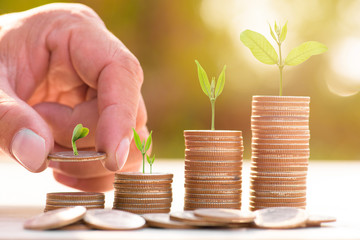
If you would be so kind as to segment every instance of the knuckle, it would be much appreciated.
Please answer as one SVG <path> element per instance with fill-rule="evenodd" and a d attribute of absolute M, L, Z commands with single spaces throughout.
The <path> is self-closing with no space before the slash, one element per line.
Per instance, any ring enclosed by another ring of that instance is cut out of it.
<path fill-rule="evenodd" d="M 119 59 L 118 61 L 121 67 L 127 71 L 137 82 L 139 85 L 140 86 L 142 85 L 143 81 L 143 71 L 141 67 L 140 63 L 136 57 L 128 50 L 123 51 L 123 52 L 122 56 L 117 59 Z"/>

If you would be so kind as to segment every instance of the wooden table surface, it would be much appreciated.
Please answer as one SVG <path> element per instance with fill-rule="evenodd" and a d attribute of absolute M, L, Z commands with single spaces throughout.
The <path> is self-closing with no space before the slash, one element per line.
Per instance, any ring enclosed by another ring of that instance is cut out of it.
<path fill-rule="evenodd" d="M 31 231 L 23 229 L 22 224 L 27 218 L 43 211 L 45 204 L 47 192 L 68 191 L 74 191 L 54 181 L 50 169 L 38 174 L 29 173 L 16 163 L 0 160 L 0 239 L 105 239 L 185 239 L 189 240 L 214 239 L 360 239 L 360 161 L 310 161 L 307 189 L 307 209 L 309 213 L 316 213 L 329 215 L 337 217 L 337 222 L 327 224 L 320 228 L 313 228 L 285 230 L 239 229 L 204 229 L 186 230 L 152 229 L 148 228 L 134 231 L 99 231 L 95 230 L 81 231 Z M 183 207 L 184 186 L 183 160 L 171 160 L 159 159 L 154 166 L 154 171 L 174 173 L 173 194 L 173 202 L 172 211 L 181 211 Z M 242 203 L 243 209 L 248 209 L 249 189 L 249 174 L 250 164 L 246 160 L 243 167 L 243 198 Z M 113 191 L 106 193 L 106 207 L 111 209 L 113 198 Z"/>

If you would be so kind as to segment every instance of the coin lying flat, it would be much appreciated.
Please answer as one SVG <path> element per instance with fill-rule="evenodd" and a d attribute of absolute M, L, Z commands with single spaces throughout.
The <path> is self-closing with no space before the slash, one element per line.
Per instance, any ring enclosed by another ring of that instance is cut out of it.
<path fill-rule="evenodd" d="M 255 221 L 256 226 L 261 228 L 282 229 L 295 228 L 305 226 L 306 222 L 308 218 L 308 215 L 305 210 L 297 208 L 287 207 L 275 207 L 273 208 L 269 208 L 258 210 L 255 213 L 256 217 L 254 223 Z"/>
<path fill-rule="evenodd" d="M 255 218 L 255 214 L 251 212 L 246 212 L 234 209 L 198 209 L 194 210 L 194 215 L 202 218 L 209 221 L 213 221 L 227 223 L 248 223 L 253 222 Z"/>
<path fill-rule="evenodd" d="M 55 210 L 40 214 L 28 220 L 24 224 L 24 228 L 34 230 L 44 230 L 60 228 L 69 225 L 78 221 L 83 218 L 86 212 L 86 208 L 81 206 L 75 206 L 77 207 L 65 208 Z"/>
<path fill-rule="evenodd" d="M 79 155 L 74 155 L 72 151 L 67 151 L 65 152 L 59 152 L 51 154 L 48 157 L 48 159 L 52 161 L 65 162 L 77 162 L 92 161 L 103 160 L 106 158 L 106 154 L 104 153 L 97 152 L 93 151 L 78 151 Z"/>
<path fill-rule="evenodd" d="M 209 227 L 223 226 L 226 224 L 221 222 L 217 222 L 211 221 L 213 222 L 208 221 L 205 219 L 194 215 L 194 211 L 183 211 L 181 212 L 174 212 L 170 214 L 170 219 L 176 221 L 178 221 L 186 223 L 190 225 L 196 226 Z"/>
<path fill-rule="evenodd" d="M 306 225 L 309 226 L 320 226 L 322 222 L 323 223 L 335 222 L 336 220 L 336 218 L 330 216 L 320 215 L 313 215 L 311 214 L 308 218 L 306 222 Z"/>
<path fill-rule="evenodd" d="M 142 215 L 143 217 L 146 221 L 147 225 L 151 227 L 163 228 L 172 229 L 191 229 L 196 228 L 198 227 L 194 226 L 184 223 L 185 222 L 175 221 L 170 219 L 170 215 L 166 213 L 151 213 L 149 214 L 144 214 Z"/>
<path fill-rule="evenodd" d="M 118 210 L 104 209 L 93 209 L 87 211 L 83 219 L 89 225 L 93 228 L 107 230 L 131 230 L 138 229 L 142 228 L 145 224 L 145 220 L 141 216 L 127 212 Z"/>

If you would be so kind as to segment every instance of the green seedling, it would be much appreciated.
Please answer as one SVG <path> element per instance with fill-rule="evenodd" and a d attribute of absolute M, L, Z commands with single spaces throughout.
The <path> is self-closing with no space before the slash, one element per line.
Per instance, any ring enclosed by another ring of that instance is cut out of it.
<path fill-rule="evenodd" d="M 138 134 L 134 128 L 133 127 L 134 136 L 134 140 L 137 148 L 138 148 L 142 155 L 143 159 L 143 173 L 145 173 L 145 157 L 146 153 L 149 149 L 151 145 L 152 139 L 152 130 L 150 133 L 146 141 L 145 142 L 145 138 L 142 143 Z"/>
<path fill-rule="evenodd" d="M 240 39 L 244 44 L 245 46 L 249 48 L 256 59 L 263 63 L 271 65 L 277 65 L 279 69 L 280 74 L 280 78 L 279 95 L 282 96 L 283 91 L 282 87 L 283 83 L 283 74 L 282 74 L 284 66 L 294 66 L 299 64 L 305 61 L 311 57 L 311 56 L 321 54 L 327 51 L 328 48 L 323 44 L 315 41 L 311 41 L 305 42 L 291 50 L 285 59 L 283 59 L 281 46 L 285 39 L 287 34 L 287 21 L 283 27 L 281 27 L 275 22 L 274 30 L 269 24 L 271 36 L 275 41 L 278 46 L 279 57 L 274 48 L 266 38 L 262 34 L 249 30 L 243 31 L 240 35 Z"/>
<path fill-rule="evenodd" d="M 211 105 L 212 112 L 211 129 L 211 130 L 215 130 L 215 102 L 218 96 L 222 93 L 225 83 L 225 74 L 226 64 L 223 68 L 222 71 L 219 76 L 217 82 L 215 81 L 215 77 L 212 77 L 211 84 L 205 71 L 197 60 L 194 61 L 197 65 L 199 82 L 204 93 L 209 97 Z"/>
<path fill-rule="evenodd" d="M 152 158 L 147 155 L 145 156 L 147 156 L 147 160 L 150 166 L 150 174 L 152 174 L 152 166 L 154 162 L 155 158 L 155 153 Z"/>
<path fill-rule="evenodd" d="M 89 132 L 89 129 L 85 127 L 84 128 L 82 124 L 77 124 L 73 131 L 72 140 L 72 146 L 74 155 L 78 155 L 78 153 L 76 145 L 76 141 L 81 138 L 83 138 L 87 136 Z"/>

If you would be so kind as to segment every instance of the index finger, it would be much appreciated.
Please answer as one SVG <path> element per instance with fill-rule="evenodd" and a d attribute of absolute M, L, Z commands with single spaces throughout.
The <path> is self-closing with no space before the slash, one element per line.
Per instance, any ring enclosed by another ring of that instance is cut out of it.
<path fill-rule="evenodd" d="M 96 146 L 97 150 L 106 152 L 108 157 L 104 164 L 107 169 L 114 171 L 121 169 L 127 158 L 132 137 L 132 128 L 136 126 L 136 117 L 140 96 L 140 90 L 143 80 L 143 73 L 139 63 L 133 54 L 112 34 L 108 31 L 99 19 L 95 18 L 88 18 L 77 23 L 76 28 L 69 33 L 69 52 L 72 63 L 75 70 L 82 80 L 90 86 L 98 90 L 98 103 L 99 119 L 96 131 Z"/>

